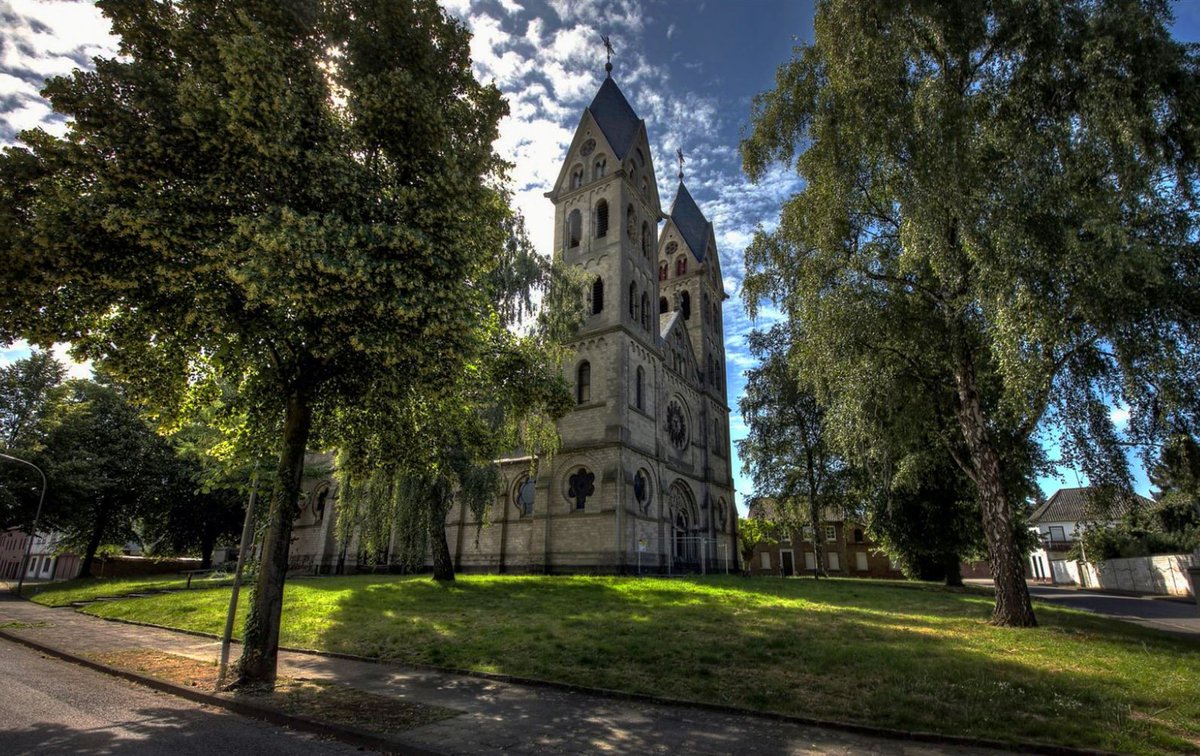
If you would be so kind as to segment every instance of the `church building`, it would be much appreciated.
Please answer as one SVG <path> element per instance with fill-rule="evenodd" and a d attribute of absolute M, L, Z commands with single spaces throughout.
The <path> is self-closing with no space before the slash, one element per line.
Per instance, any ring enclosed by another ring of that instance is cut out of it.
<path fill-rule="evenodd" d="M 559 421 L 560 450 L 551 460 L 538 460 L 535 477 L 529 456 L 501 459 L 504 486 L 480 523 L 465 505 L 456 505 L 447 517 L 447 539 L 456 570 L 469 572 L 598 573 L 697 573 L 737 571 L 738 559 L 726 389 L 722 307 L 725 297 L 713 228 L 684 186 L 682 171 L 669 212 L 662 209 L 646 128 L 610 75 L 606 77 L 581 119 L 552 189 L 546 194 L 555 215 L 554 254 L 585 272 L 587 318 L 574 343 L 575 355 L 564 367 L 575 396 L 575 408 Z M 356 568 L 356 543 L 338 545 L 333 533 L 336 485 L 328 478 L 307 491 L 294 526 L 290 567 L 319 573 Z"/>
<path fill-rule="evenodd" d="M 712 227 L 684 185 L 682 171 L 669 212 L 662 209 L 646 128 L 612 77 L 609 72 L 581 119 L 552 189 L 547 194 L 555 215 L 554 253 L 584 272 L 588 281 L 586 321 L 577 336 L 574 359 L 565 368 L 575 396 L 575 409 L 558 422 L 562 449 L 531 478 L 528 457 L 502 460 L 506 488 L 487 514 L 482 529 L 466 506 L 457 506 L 448 517 L 447 536 L 456 567 L 466 571 L 521 572 L 720 572 L 737 570 L 736 526 L 726 391 L 722 301 L 726 299 Z"/>

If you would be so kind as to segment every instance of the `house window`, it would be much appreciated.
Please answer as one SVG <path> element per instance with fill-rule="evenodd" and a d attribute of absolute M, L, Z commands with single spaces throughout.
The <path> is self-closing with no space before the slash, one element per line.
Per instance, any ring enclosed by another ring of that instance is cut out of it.
<path fill-rule="evenodd" d="M 589 362 L 583 361 L 579 366 L 577 372 L 577 404 L 583 404 L 591 401 L 591 393 L 590 389 L 591 379 Z"/>
<path fill-rule="evenodd" d="M 855 544 L 856 543 L 864 543 L 864 536 L 863 532 L 861 528 L 855 528 L 853 534 Z"/>
<path fill-rule="evenodd" d="M 868 571 L 868 562 L 867 553 L 860 551 L 855 553 L 856 567 L 857 570 L 863 572 Z"/>
<path fill-rule="evenodd" d="M 786 531 L 781 535 L 780 539 L 780 543 L 784 545 L 791 545 L 791 536 L 790 532 Z"/>
<path fill-rule="evenodd" d="M 594 282 L 592 288 L 592 314 L 598 314 L 602 312 L 604 303 L 604 287 L 602 278 L 597 277 Z"/>
<path fill-rule="evenodd" d="M 762 552 L 760 555 L 760 563 L 761 569 L 766 570 L 771 570 L 771 558 L 769 552 Z"/>
<path fill-rule="evenodd" d="M 839 553 L 835 551 L 827 551 L 827 566 L 830 571 L 839 571 L 841 570 Z"/>
<path fill-rule="evenodd" d="M 595 234 L 596 238 L 602 238 L 607 235 L 609 214 L 607 201 L 602 199 L 597 203 L 595 214 L 596 230 Z"/>
<path fill-rule="evenodd" d="M 567 244 L 568 248 L 574 248 L 579 246 L 582 232 L 582 218 L 580 210 L 576 209 L 569 214 L 567 232 L 568 242 Z"/>
<path fill-rule="evenodd" d="M 835 526 L 831 525 L 826 525 L 824 529 L 825 536 L 826 542 L 832 542 L 836 541 L 836 531 Z"/>
<path fill-rule="evenodd" d="M 810 525 L 805 525 L 802 529 L 802 534 L 804 539 L 810 541 L 813 539 L 813 527 Z"/>
<path fill-rule="evenodd" d="M 811 571 L 816 569 L 816 565 L 815 552 L 810 551 L 806 551 L 804 555 L 805 563 L 805 569 Z"/>
<path fill-rule="evenodd" d="M 901 567 L 899 561 L 893 556 L 889 556 L 889 566 L 890 570 L 895 571 L 900 571 Z"/>
<path fill-rule="evenodd" d="M 664 314 L 668 312 L 669 307 L 669 303 L 666 297 L 660 297 L 659 306 L 659 313 Z"/>
<path fill-rule="evenodd" d="M 1066 541 L 1065 530 L 1063 526 L 1050 526 L 1049 530 L 1050 534 L 1050 540 L 1053 542 L 1057 542 L 1061 543 Z"/>
<path fill-rule="evenodd" d="M 639 365 L 636 370 L 635 389 L 635 397 L 636 407 L 641 410 L 645 410 L 644 403 L 644 369 Z"/>

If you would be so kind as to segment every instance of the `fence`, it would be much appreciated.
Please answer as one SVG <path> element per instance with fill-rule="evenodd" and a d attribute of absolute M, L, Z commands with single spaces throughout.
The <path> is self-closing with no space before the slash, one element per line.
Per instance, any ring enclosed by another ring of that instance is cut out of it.
<path fill-rule="evenodd" d="M 642 537 L 635 542 L 637 574 L 664 573 L 669 575 L 729 573 L 738 570 L 728 537 L 720 538 L 701 536 L 679 536 L 668 538 L 666 543 L 660 543 L 659 539 L 652 537 Z"/>
<path fill-rule="evenodd" d="M 1200 559 L 1194 554 L 1177 554 L 1109 560 L 1095 564 L 1083 562 L 1074 563 L 1078 584 L 1085 587 L 1178 596 L 1192 596 L 1190 581 L 1186 572 L 1189 566 L 1200 565 Z"/>

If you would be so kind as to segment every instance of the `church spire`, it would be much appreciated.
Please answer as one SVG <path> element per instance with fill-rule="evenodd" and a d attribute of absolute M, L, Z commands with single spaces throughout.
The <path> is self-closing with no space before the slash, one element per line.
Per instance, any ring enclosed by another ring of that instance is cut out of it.
<path fill-rule="evenodd" d="M 685 160 L 684 153 L 680 147 L 677 151 L 677 157 L 679 169 L 678 178 L 681 184 L 684 179 L 684 170 L 683 168 Z"/>

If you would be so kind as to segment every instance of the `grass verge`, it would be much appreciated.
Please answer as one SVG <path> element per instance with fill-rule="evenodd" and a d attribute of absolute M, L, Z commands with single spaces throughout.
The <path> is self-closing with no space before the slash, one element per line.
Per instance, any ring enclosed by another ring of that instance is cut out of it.
<path fill-rule="evenodd" d="M 282 645 L 526 677 L 878 726 L 1146 753 L 1196 753 L 1200 746 L 1200 644 L 1077 611 L 1038 604 L 1039 629 L 1013 630 L 989 626 L 991 598 L 976 593 L 894 587 L 852 582 L 715 577 L 687 580 L 598 577 L 467 577 L 445 586 L 420 577 L 354 576 L 292 582 L 286 587 Z M 101 603 L 85 608 L 91 614 L 214 633 L 221 629 L 229 591 L 217 589 Z"/>
<path fill-rule="evenodd" d="M 135 593 L 185 589 L 188 585 L 187 578 L 170 575 L 133 578 L 82 578 L 45 584 L 25 584 L 21 595 L 37 603 L 48 606 L 66 606 L 75 602 L 90 601 L 101 598 L 126 596 Z M 207 578 L 193 577 L 190 585 L 193 590 L 228 585 L 231 581 L 230 577 Z"/>

